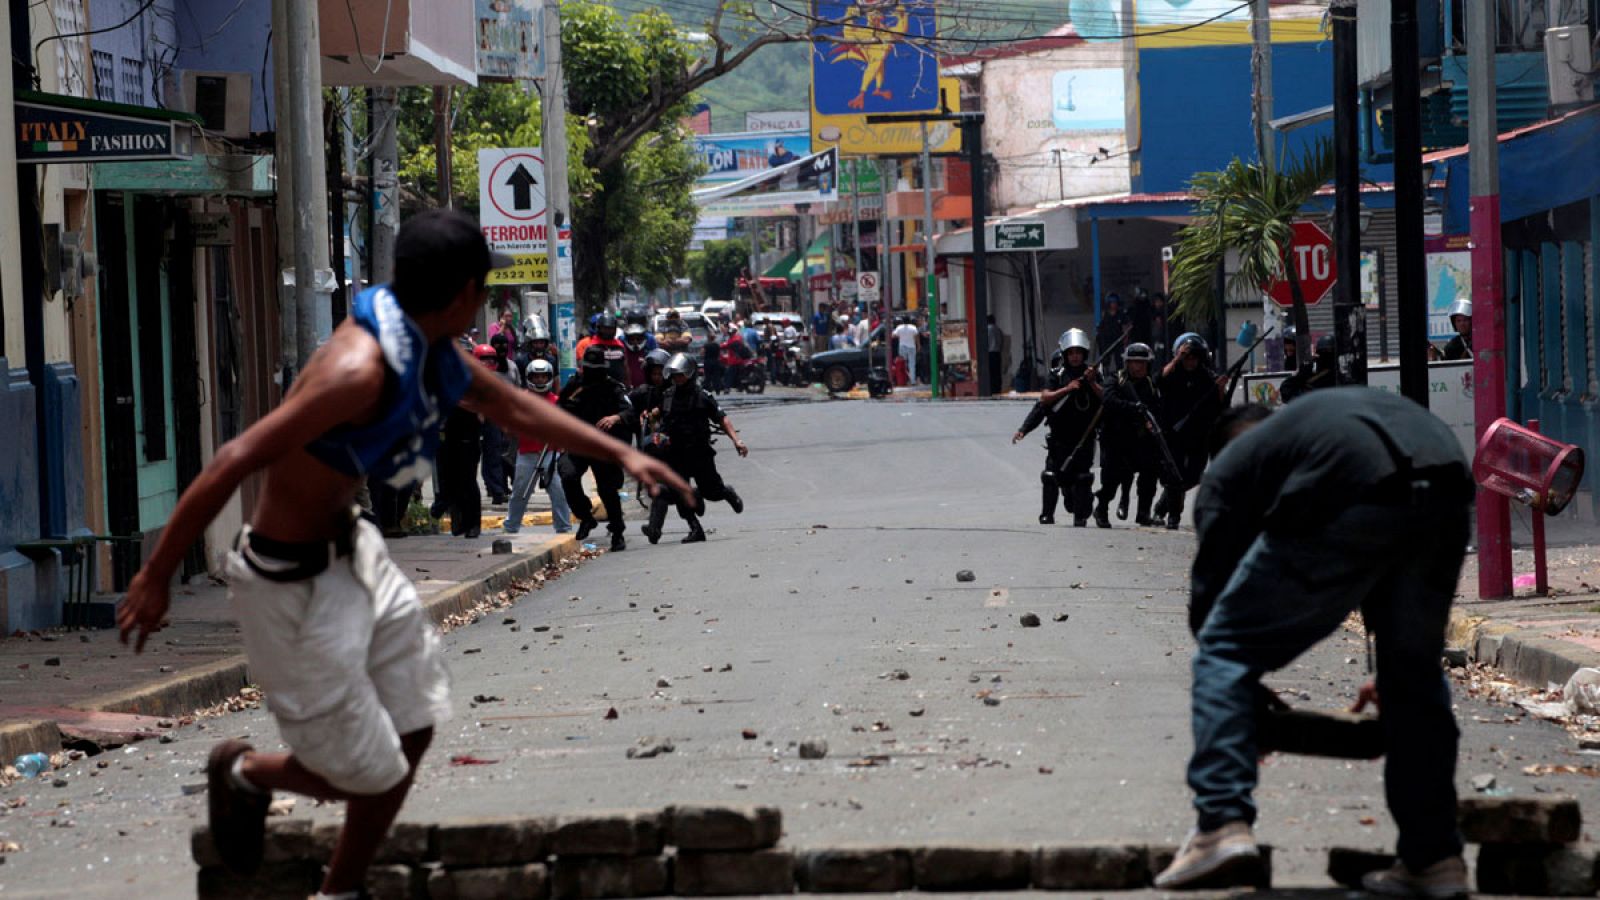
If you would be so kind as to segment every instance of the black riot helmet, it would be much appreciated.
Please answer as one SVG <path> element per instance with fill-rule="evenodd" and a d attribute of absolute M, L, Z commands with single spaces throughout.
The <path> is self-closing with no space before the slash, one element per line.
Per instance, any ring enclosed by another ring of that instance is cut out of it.
<path fill-rule="evenodd" d="M 586 348 L 579 365 L 582 370 L 608 370 L 610 366 L 605 347 L 595 344 Z"/>
<path fill-rule="evenodd" d="M 1142 361 L 1149 362 L 1153 360 L 1154 356 L 1153 352 L 1149 345 L 1141 342 L 1135 342 L 1128 345 L 1124 353 L 1124 361 Z"/>

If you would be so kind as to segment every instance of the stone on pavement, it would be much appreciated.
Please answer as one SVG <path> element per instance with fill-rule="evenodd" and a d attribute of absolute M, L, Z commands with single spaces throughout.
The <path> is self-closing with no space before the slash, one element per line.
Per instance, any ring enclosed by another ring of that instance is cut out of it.
<path fill-rule="evenodd" d="M 673 868 L 673 885 L 675 894 L 686 896 L 717 896 L 763 894 L 788 894 L 794 891 L 794 856 L 787 850 L 759 850 L 754 852 L 683 851 L 677 855 Z"/>
<path fill-rule="evenodd" d="M 673 807 L 667 810 L 665 844 L 684 850 L 752 850 L 769 848 L 777 845 L 782 833 L 782 816 L 779 808 L 768 806 L 727 807 L 686 805 Z"/>
<path fill-rule="evenodd" d="M 825 758 L 830 750 L 827 740 L 817 739 L 809 739 L 801 742 L 798 749 L 799 757 L 805 760 L 817 760 Z"/>
<path fill-rule="evenodd" d="M 907 891 L 913 887 L 911 852 L 902 848 L 876 847 L 807 850 L 798 854 L 795 867 L 800 890 L 814 893 L 881 893 Z"/>
<path fill-rule="evenodd" d="M 1458 810 L 1459 826 L 1465 842 L 1486 844 L 1565 844 L 1578 840 L 1581 832 L 1581 812 L 1576 799 L 1569 797 L 1502 797 L 1470 796 L 1460 800 Z"/>
<path fill-rule="evenodd" d="M 646 856 L 658 854 L 662 848 L 662 812 L 653 811 L 622 811 L 590 813 L 583 816 L 564 817 L 560 820 L 552 837 L 550 851 L 560 856 Z"/>
<path fill-rule="evenodd" d="M 556 858 L 551 879 L 551 893 L 554 900 L 594 900 L 598 898 L 620 898 L 658 896 L 668 892 L 671 882 L 669 861 L 663 856 L 622 857 L 612 856 L 565 856 Z"/>
<path fill-rule="evenodd" d="M 1327 874 L 1335 883 L 1356 890 L 1362 890 L 1362 877 L 1371 872 L 1385 870 L 1393 866 L 1397 858 L 1392 854 L 1383 852 L 1341 847 L 1336 847 L 1329 850 L 1328 857 Z"/>
<path fill-rule="evenodd" d="M 534 818 L 488 817 L 481 818 L 448 820 L 439 824 L 435 831 L 436 850 L 440 861 L 447 866 L 504 866 L 544 861 L 549 852 L 550 823 L 546 820 Z"/>
<path fill-rule="evenodd" d="M 1479 851 L 1476 870 L 1477 890 L 1485 894 L 1539 896 L 1593 896 L 1597 889 L 1596 877 L 1597 851 L 1593 845 L 1543 846 L 1520 844 L 1484 844 Z"/>
<path fill-rule="evenodd" d="M 938 891 L 994 890 L 1017 890 L 1027 887 L 1030 879 L 1028 851 L 1018 848 L 950 845 L 918 848 L 912 852 L 914 883 L 918 889 Z"/>
<path fill-rule="evenodd" d="M 489 867 L 453 869 L 438 868 L 431 871 L 427 880 L 428 897 L 432 900 L 500 900 L 504 898 L 517 898 L 521 900 L 543 900 L 548 894 L 548 878 L 545 864 L 532 863 L 519 866 Z"/>
<path fill-rule="evenodd" d="M 1057 890 L 1131 890 L 1149 885 L 1152 877 L 1149 868 L 1149 859 L 1145 847 L 1138 845 L 1082 845 L 1044 846 L 1035 851 L 1032 863 L 1032 883 L 1034 888 Z"/>

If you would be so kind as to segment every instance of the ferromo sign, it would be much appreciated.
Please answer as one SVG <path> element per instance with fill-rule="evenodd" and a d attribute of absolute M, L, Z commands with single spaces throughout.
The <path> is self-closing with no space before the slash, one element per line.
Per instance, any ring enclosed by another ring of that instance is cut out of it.
<path fill-rule="evenodd" d="M 191 157 L 196 119 L 186 114 L 28 91 L 17 91 L 15 100 L 17 156 L 19 163 L 102 162 L 187 159 Z"/>

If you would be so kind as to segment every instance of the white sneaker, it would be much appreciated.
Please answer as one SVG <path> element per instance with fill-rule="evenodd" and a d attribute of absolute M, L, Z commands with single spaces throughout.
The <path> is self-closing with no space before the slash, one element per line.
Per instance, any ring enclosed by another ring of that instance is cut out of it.
<path fill-rule="evenodd" d="M 1214 830 L 1205 832 L 1191 832 L 1171 864 L 1155 878 L 1154 886 L 1160 890 L 1183 889 L 1207 886 L 1234 886 L 1246 883 L 1259 875 L 1261 860 L 1260 853 L 1249 824 L 1236 820 Z"/>
<path fill-rule="evenodd" d="M 1413 872 L 1402 862 L 1398 862 L 1390 869 L 1369 873 L 1363 877 L 1363 888 L 1370 893 L 1385 896 L 1441 899 L 1467 896 L 1469 892 L 1467 881 L 1467 868 L 1462 856 L 1454 856 L 1439 861 L 1419 872 Z"/>

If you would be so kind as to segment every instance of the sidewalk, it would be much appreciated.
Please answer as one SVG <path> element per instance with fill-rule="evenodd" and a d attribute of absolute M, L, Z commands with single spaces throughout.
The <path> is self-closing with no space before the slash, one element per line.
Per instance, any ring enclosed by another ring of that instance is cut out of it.
<path fill-rule="evenodd" d="M 64 735 L 125 734 L 147 736 L 163 726 L 156 717 L 179 717 L 230 699 L 251 682 L 237 626 L 232 619 L 224 588 L 200 577 L 193 585 L 175 587 L 168 628 L 153 636 L 141 656 L 120 644 L 115 630 L 69 631 L 0 638 L 0 765 L 26 752 L 58 752 Z M 546 525 L 525 527 L 519 535 L 503 535 L 497 528 L 472 541 L 448 536 L 412 536 L 388 542 L 393 560 L 414 580 L 424 606 L 435 623 L 468 610 L 519 579 L 525 579 L 580 550 L 570 535 L 555 536 Z M 495 555 L 491 545 L 500 538 L 511 541 L 512 553 Z"/>
<path fill-rule="evenodd" d="M 1588 497 L 1582 494 L 1564 516 L 1546 520 L 1550 595 L 1542 598 L 1534 593 L 1534 565 L 1528 512 L 1513 506 L 1513 566 L 1516 597 L 1507 599 L 1477 600 L 1477 554 L 1469 555 L 1462 573 L 1448 639 L 1450 646 L 1465 648 L 1470 659 L 1496 668 L 1529 687 L 1543 689 L 1551 682 L 1561 685 L 1580 667 L 1600 667 L 1600 526 L 1588 514 Z"/>

